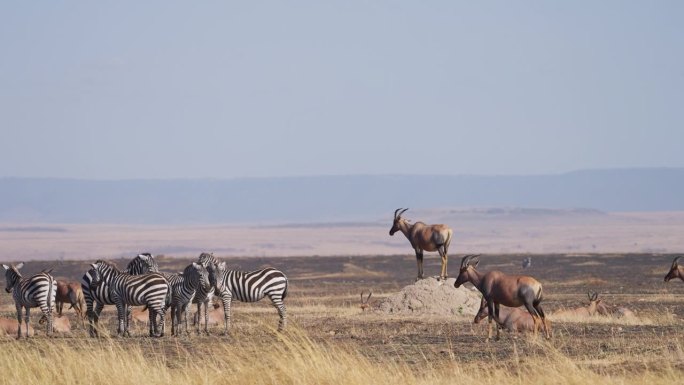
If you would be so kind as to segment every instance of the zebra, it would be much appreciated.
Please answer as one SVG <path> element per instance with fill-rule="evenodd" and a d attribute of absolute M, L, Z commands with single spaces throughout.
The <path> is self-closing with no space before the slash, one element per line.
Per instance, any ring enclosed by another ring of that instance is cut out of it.
<path fill-rule="evenodd" d="M 108 262 L 100 260 L 92 264 L 88 274 L 92 277 L 91 287 L 96 288 L 102 284 L 106 284 L 110 295 L 117 307 L 118 329 L 118 335 L 130 335 L 128 330 L 127 313 L 128 307 L 144 305 L 148 308 L 150 321 L 149 330 L 150 336 L 162 337 L 164 333 L 164 319 L 167 297 L 170 291 L 170 287 L 165 277 L 159 273 L 151 273 L 140 275 L 132 275 L 119 271 L 116 266 Z M 160 316 L 161 331 L 156 320 L 156 316 Z"/>
<path fill-rule="evenodd" d="M 29 338 L 29 330 L 30 308 L 39 306 L 43 316 L 47 318 L 47 336 L 52 335 L 53 329 L 53 323 L 52 312 L 55 301 L 57 288 L 56 281 L 49 272 L 42 272 L 24 279 L 19 271 L 25 263 L 21 262 L 16 265 L 9 265 L 2 264 L 5 270 L 6 288 L 7 293 L 13 292 L 13 297 L 16 308 L 18 324 L 17 340 L 21 338 L 21 328 L 22 322 L 21 317 L 22 307 L 25 308 L 26 338 Z"/>
<path fill-rule="evenodd" d="M 202 252 L 198 258 L 198 263 L 205 267 L 208 271 L 210 284 L 208 288 L 200 285 L 195 296 L 192 301 L 193 304 L 197 304 L 197 318 L 198 322 L 196 324 L 197 330 L 197 334 L 200 334 L 200 316 L 202 309 L 202 305 L 204 305 L 204 318 L 205 322 L 204 327 L 204 333 L 208 335 L 208 307 L 217 291 L 216 289 L 217 275 L 218 273 L 217 268 L 218 260 L 210 253 Z"/>
<path fill-rule="evenodd" d="M 123 270 L 124 273 L 135 275 L 143 274 L 151 272 L 159 272 L 158 263 L 150 253 L 141 253 L 129 262 L 125 270 Z"/>
<path fill-rule="evenodd" d="M 287 295 L 288 285 L 288 280 L 284 273 L 274 268 L 270 267 L 250 272 L 246 272 L 231 270 L 226 270 L 226 262 L 220 262 L 216 267 L 218 272 L 216 289 L 220 296 L 224 307 L 225 331 L 226 334 L 230 326 L 230 308 L 232 299 L 234 298 L 242 302 L 256 302 L 268 295 L 273 305 L 277 310 L 280 318 L 278 326 L 278 331 L 282 331 L 286 325 L 286 309 L 283 301 Z"/>
<path fill-rule="evenodd" d="M 99 336 L 98 327 L 99 321 L 99 317 L 105 305 L 114 305 L 115 303 L 111 297 L 106 283 L 100 285 L 96 288 L 91 288 L 92 277 L 86 272 L 82 278 L 81 286 L 86 304 L 86 314 L 89 320 L 89 336 L 94 337 Z M 157 263 L 149 253 L 142 253 L 129 262 L 126 271 L 129 274 L 138 275 L 158 271 Z M 96 303 L 95 309 L 93 309 L 94 303 Z"/>
<path fill-rule="evenodd" d="M 181 316 L 184 315 L 185 329 L 187 333 L 188 325 L 187 317 L 188 307 L 192 302 L 198 291 L 201 287 L 204 292 L 208 292 L 211 287 L 207 269 L 201 264 L 193 262 L 186 267 L 183 272 L 176 274 L 160 273 L 168 280 L 172 292 L 171 305 L 172 331 L 172 335 L 179 335 L 181 330 Z"/>

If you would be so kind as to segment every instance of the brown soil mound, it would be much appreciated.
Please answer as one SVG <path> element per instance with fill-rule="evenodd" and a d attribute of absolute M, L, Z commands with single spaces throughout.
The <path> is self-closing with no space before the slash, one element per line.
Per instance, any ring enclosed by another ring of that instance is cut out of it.
<path fill-rule="evenodd" d="M 475 315 L 479 309 L 481 296 L 477 290 L 462 286 L 456 290 L 454 286 L 455 279 L 451 278 L 441 282 L 431 277 L 418 281 L 414 284 L 404 287 L 400 292 L 390 296 L 382 301 L 378 306 L 377 311 L 395 314 L 409 314 L 452 315 Z"/>

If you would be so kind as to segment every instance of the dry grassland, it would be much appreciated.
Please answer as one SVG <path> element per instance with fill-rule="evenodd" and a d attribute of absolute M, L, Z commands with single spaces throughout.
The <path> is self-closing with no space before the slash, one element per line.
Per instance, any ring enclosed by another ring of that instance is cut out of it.
<path fill-rule="evenodd" d="M 257 304 L 234 303 L 232 332 L 227 336 L 219 335 L 220 327 L 212 327 L 210 336 L 148 338 L 144 327 L 135 331 L 133 338 L 88 338 L 81 328 L 68 335 L 48 338 L 38 326 L 35 339 L 16 341 L 11 337 L 0 337 L 0 350 L 5 352 L 0 360 L 0 382 L 11 384 L 126 384 L 137 383 L 162 384 L 450 384 L 680 384 L 684 369 L 684 335 L 682 331 L 684 308 L 684 282 L 661 282 L 673 256 L 643 255 L 533 256 L 533 267 L 525 271 L 544 283 L 546 312 L 583 304 L 588 289 L 598 291 L 605 302 L 629 307 L 637 313 L 637 319 L 599 318 L 554 320 L 554 337 L 550 342 L 539 337 L 504 334 L 502 340 L 485 342 L 485 325 L 471 325 L 472 317 L 396 316 L 358 309 L 360 291 L 373 290 L 372 305 L 412 282 L 415 275 L 415 258 L 406 256 L 266 258 L 226 258 L 231 266 L 248 270 L 267 265 L 279 267 L 290 277 L 291 292 L 286 301 L 291 324 L 284 333 L 276 333 L 277 313 L 265 300 Z M 479 268 L 486 271 L 494 267 L 517 274 L 522 255 L 483 255 Z M 56 269 L 56 275 L 74 279 L 84 272 L 84 261 L 66 261 Z M 177 272 L 189 259 L 160 258 L 161 269 Z M 0 295 L 0 315 L 14 317 L 10 295 Z M 426 258 L 426 273 L 439 272 L 439 258 L 430 256 Z M 106 307 L 104 327 L 114 332 L 113 309 Z M 48 263 L 27 263 L 27 272 L 41 270 Z M 34 310 L 33 321 L 35 327 L 38 317 Z"/>

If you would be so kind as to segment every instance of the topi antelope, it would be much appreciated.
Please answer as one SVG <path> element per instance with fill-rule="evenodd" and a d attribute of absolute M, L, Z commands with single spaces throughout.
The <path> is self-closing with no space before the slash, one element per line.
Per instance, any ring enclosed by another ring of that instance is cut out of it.
<path fill-rule="evenodd" d="M 448 257 L 447 255 L 453 232 L 448 226 L 443 224 L 427 225 L 422 222 L 417 222 L 412 225 L 405 219 L 400 216 L 409 208 L 404 209 L 400 208 L 395 211 L 393 225 L 389 232 L 389 236 L 393 236 L 397 231 L 401 231 L 409 241 L 414 249 L 417 260 L 418 274 L 417 279 L 421 279 L 424 277 L 423 268 L 423 251 L 438 251 L 442 259 L 440 279 L 446 280 L 447 276 L 447 265 Z"/>
<path fill-rule="evenodd" d="M 363 310 L 361 311 L 365 311 L 370 305 L 368 301 L 369 301 L 372 295 L 372 290 L 367 297 L 364 302 L 364 294 L 362 290 L 361 295 L 361 304 L 358 306 Z"/>
<path fill-rule="evenodd" d="M 585 306 L 560 310 L 553 313 L 554 318 L 558 316 L 565 317 L 590 317 L 595 315 L 600 314 L 608 315 L 608 311 L 606 307 L 601 303 L 601 299 L 598 299 L 598 293 L 589 290 L 588 295 L 589 303 Z"/>
<path fill-rule="evenodd" d="M 514 307 L 524 306 L 533 318 L 534 324 L 534 333 L 536 334 L 540 321 L 544 330 L 546 338 L 551 338 L 545 315 L 541 306 L 542 297 L 542 285 L 535 279 L 529 276 L 507 275 L 499 271 L 490 271 L 486 273 L 480 273 L 475 268 L 480 260 L 472 260 L 479 256 L 471 255 L 465 255 L 461 261 L 460 272 L 454 284 L 456 288 L 467 282 L 473 284 L 482 294 L 484 299 L 487 303 L 489 315 L 488 341 L 492 334 L 491 328 L 494 317 L 500 317 L 499 305 Z M 497 326 L 497 341 L 499 337 L 499 330 Z"/>
<path fill-rule="evenodd" d="M 493 317 L 494 321 L 502 328 L 507 331 L 516 333 L 523 332 L 534 331 L 534 321 L 529 312 L 525 311 L 520 308 L 512 308 L 503 306 L 500 309 L 498 317 Z M 487 303 L 483 298 L 481 301 L 481 305 L 479 310 L 474 319 L 473 323 L 477 324 L 483 319 L 488 317 L 489 313 Z"/>
<path fill-rule="evenodd" d="M 679 278 L 684 281 L 684 268 L 678 265 L 678 261 L 681 257 L 682 256 L 677 256 L 673 261 L 670 270 L 664 278 L 664 281 L 667 282 L 674 278 Z"/>

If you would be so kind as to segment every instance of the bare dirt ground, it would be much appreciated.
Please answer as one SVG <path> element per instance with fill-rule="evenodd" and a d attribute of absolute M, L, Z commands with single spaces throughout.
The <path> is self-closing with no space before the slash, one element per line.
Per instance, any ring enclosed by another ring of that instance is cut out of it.
<path fill-rule="evenodd" d="M 234 269 L 250 270 L 265 266 L 274 266 L 284 271 L 290 279 L 290 291 L 286 300 L 291 329 L 304 331 L 314 340 L 360 351 L 371 359 L 389 358 L 409 364 L 430 362 L 436 365 L 443 361 L 508 363 L 549 354 L 549 349 L 568 358 L 576 364 L 604 374 L 653 371 L 665 365 L 684 371 L 684 335 L 681 331 L 684 324 L 684 282 L 675 281 L 665 284 L 663 278 L 670 266 L 673 255 L 634 254 L 532 255 L 532 267 L 523 272 L 539 279 L 544 286 L 546 312 L 585 303 L 588 290 L 598 291 L 605 302 L 628 307 L 636 312 L 638 318 L 630 320 L 599 318 L 553 323 L 554 338 L 548 342 L 540 338 L 505 334 L 501 341 L 485 342 L 486 330 L 482 325 L 472 326 L 472 316 L 389 315 L 375 310 L 362 312 L 359 308 L 361 291 L 374 291 L 370 303 L 376 307 L 380 301 L 414 282 L 416 271 L 415 258 L 411 256 L 370 256 L 336 257 L 223 258 Z M 275 342 L 278 337 L 272 330 L 277 324 L 277 314 L 266 299 L 257 304 L 233 303 L 233 328 L 229 336 L 219 336 L 220 327 L 212 327 L 210 336 L 166 337 L 161 339 L 139 338 L 120 339 L 122 344 L 144 345 L 151 353 L 174 357 L 181 362 L 185 354 L 201 354 L 204 345 L 196 342 L 220 341 L 229 344 L 239 344 L 249 341 L 255 351 Z M 511 273 L 521 273 L 520 264 L 525 254 L 483 255 L 478 268 L 483 271 L 496 269 Z M 88 265 L 83 261 L 65 261 L 55 266 L 54 275 L 78 280 Z M 160 257 L 160 268 L 166 271 L 179 271 L 191 260 Z M 14 317 L 11 295 L 3 293 L 0 297 L 0 314 L 6 317 Z M 81 328 L 63 337 L 65 343 L 90 343 Z M 55 261 L 26 263 L 25 274 L 54 266 Z M 425 269 L 427 274 L 439 272 L 439 257 L 426 256 Z M 105 311 L 110 332 L 114 332 L 113 309 L 109 306 Z M 44 332 L 36 323 L 39 317 L 34 310 L 32 320 L 37 332 L 37 340 L 43 338 Z M 460 258 L 452 256 L 449 272 L 456 276 Z M 73 311 L 68 311 L 72 324 L 76 324 Z M 10 338 L 0 339 L 0 344 L 12 343 Z M 142 337 L 147 330 L 138 330 L 134 334 Z M 127 261 L 118 259 L 117 264 L 122 268 Z"/>

